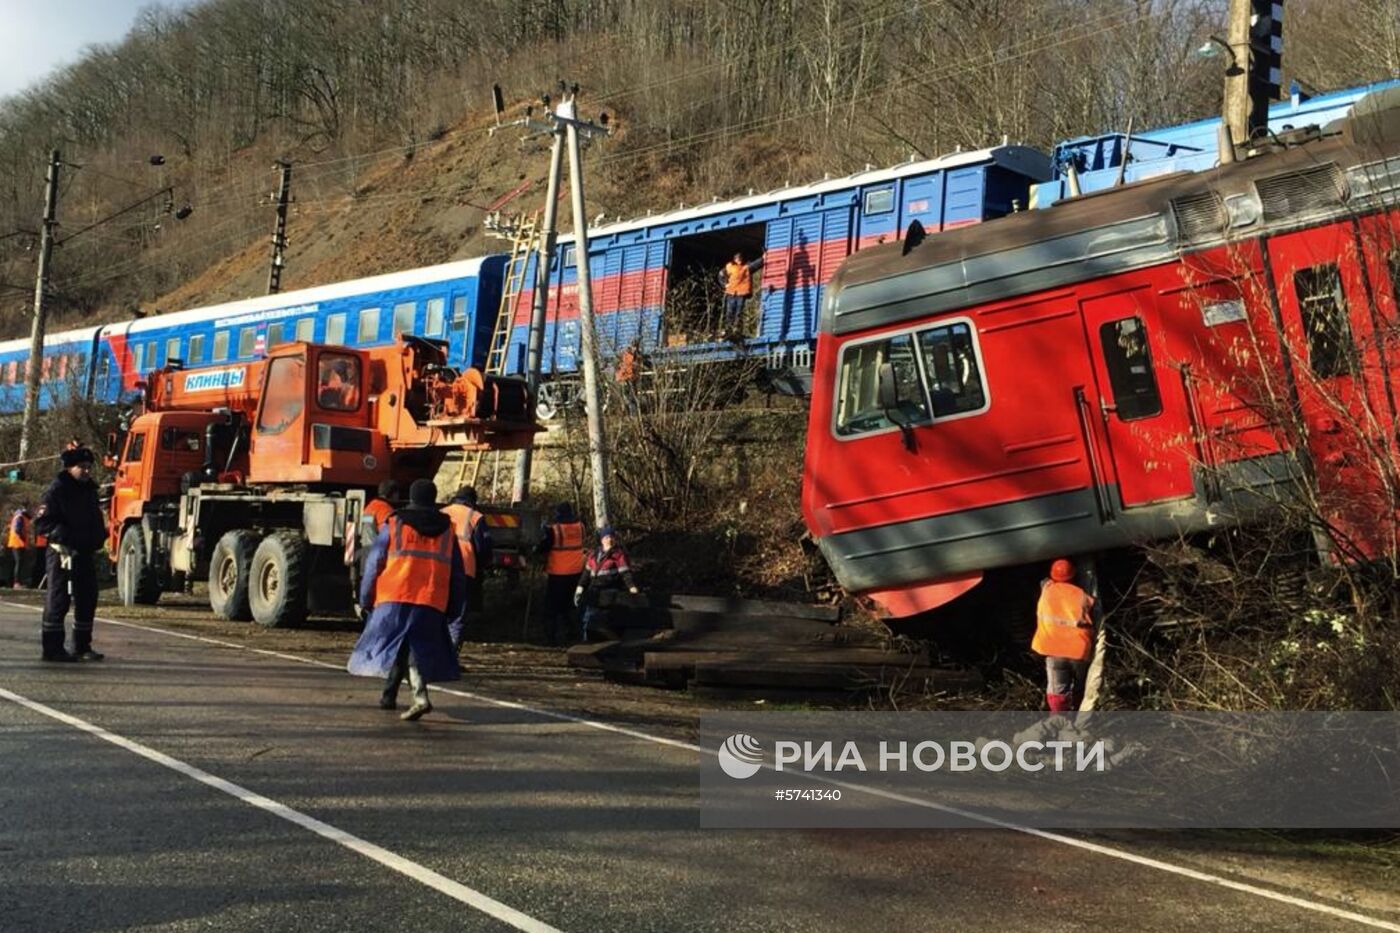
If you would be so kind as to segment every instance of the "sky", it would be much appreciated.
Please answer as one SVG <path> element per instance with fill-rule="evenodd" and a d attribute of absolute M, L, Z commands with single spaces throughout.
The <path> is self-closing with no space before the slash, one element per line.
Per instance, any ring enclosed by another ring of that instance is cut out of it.
<path fill-rule="evenodd" d="M 41 80 L 57 68 L 77 60 L 86 45 L 118 41 L 126 34 L 142 8 L 153 5 L 151 0 L 0 0 L 0 97 L 12 95 Z M 180 2 L 165 2 L 165 6 L 181 6 Z"/>

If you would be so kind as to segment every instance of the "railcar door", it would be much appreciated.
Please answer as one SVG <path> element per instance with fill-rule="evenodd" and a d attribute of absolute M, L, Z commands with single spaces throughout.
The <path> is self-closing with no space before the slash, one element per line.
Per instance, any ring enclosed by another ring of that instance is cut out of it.
<path fill-rule="evenodd" d="M 1098 390 L 1097 404 L 1102 437 L 1117 485 L 1122 509 L 1192 495 L 1189 446 L 1190 428 L 1181 393 L 1179 377 L 1166 364 L 1163 339 L 1153 307 L 1151 289 L 1142 289 L 1089 299 L 1080 303 Z"/>
<path fill-rule="evenodd" d="M 1382 374 L 1390 362 L 1381 351 L 1374 303 L 1348 221 L 1272 237 L 1267 245 L 1276 297 L 1283 324 L 1283 337 L 1297 390 L 1299 412 L 1318 489 L 1320 517 L 1332 523 L 1341 546 L 1354 558 L 1375 556 L 1394 546 L 1394 502 L 1386 490 L 1394 473 L 1393 432 L 1396 418 L 1393 388 Z"/>

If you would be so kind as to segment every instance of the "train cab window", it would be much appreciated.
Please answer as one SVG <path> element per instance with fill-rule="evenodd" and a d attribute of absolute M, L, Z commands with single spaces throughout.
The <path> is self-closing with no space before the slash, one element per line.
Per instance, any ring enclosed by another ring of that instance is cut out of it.
<path fill-rule="evenodd" d="M 1349 373 L 1354 350 L 1339 267 L 1335 264 L 1324 264 L 1295 272 L 1293 281 L 1308 347 L 1309 365 L 1315 375 L 1325 378 Z"/>
<path fill-rule="evenodd" d="M 416 302 L 411 302 L 395 304 L 393 312 L 393 336 L 397 337 L 402 334 L 413 334 L 416 312 Z"/>
<path fill-rule="evenodd" d="M 257 427 L 261 434 L 274 435 L 283 432 L 300 417 L 304 409 L 306 360 L 301 356 L 275 357 L 271 362 L 268 371 L 262 409 L 259 413 Z"/>
<path fill-rule="evenodd" d="M 327 317 L 325 343 L 335 345 L 344 345 L 346 328 L 346 313 L 337 313 Z"/>
<path fill-rule="evenodd" d="M 879 371 L 882 364 L 891 362 L 895 374 L 899 400 L 899 417 L 908 424 L 928 422 L 928 407 L 916 357 L 913 335 L 907 333 L 888 338 L 851 345 L 844 348 L 839 369 L 835 429 L 836 436 L 848 437 L 867 432 L 889 429 L 896 427 L 882 408 L 879 397 Z"/>
<path fill-rule="evenodd" d="M 1101 346 L 1119 420 L 1126 421 L 1154 416 L 1162 412 L 1161 399 L 1152 365 L 1146 330 L 1140 318 L 1132 317 L 1104 323 L 1099 330 Z"/>
<path fill-rule="evenodd" d="M 187 358 L 188 364 L 195 364 L 202 363 L 204 358 L 205 338 L 204 334 L 198 334 L 190 336 Z"/>
<path fill-rule="evenodd" d="M 300 319 L 296 322 L 295 329 L 295 339 L 300 342 L 312 342 L 314 338 L 314 333 L 315 319 L 310 317 Z"/>
<path fill-rule="evenodd" d="M 230 338 L 227 330 L 223 331 L 217 331 L 214 336 L 211 361 L 215 363 L 227 361 L 228 355 Z"/>
<path fill-rule="evenodd" d="M 360 344 L 370 343 L 378 340 L 380 311 L 378 307 L 362 309 L 359 313 L 356 341 Z"/>
<path fill-rule="evenodd" d="M 426 336 L 433 337 L 443 336 L 445 329 L 445 301 L 441 298 L 435 298 L 427 300 L 426 311 L 426 318 L 424 332 Z"/>
<path fill-rule="evenodd" d="M 255 327 L 249 327 L 239 330 L 238 353 L 239 358 L 252 356 L 256 350 L 257 336 L 257 332 Z"/>
<path fill-rule="evenodd" d="M 146 435 L 143 431 L 131 434 L 128 440 L 125 455 L 122 460 L 123 463 L 139 463 L 143 457 Z"/>
<path fill-rule="evenodd" d="M 360 363 L 359 358 L 346 355 L 325 353 L 320 357 L 318 365 L 318 404 L 325 409 L 339 411 L 352 411 L 359 407 Z"/>
<path fill-rule="evenodd" d="M 283 335 L 284 325 L 280 322 L 268 324 L 266 332 L 266 338 L 265 343 L 268 348 L 283 342 Z"/>
<path fill-rule="evenodd" d="M 864 212 L 866 216 L 888 213 L 894 208 L 894 194 L 892 186 L 865 192 L 864 200 Z"/>
<path fill-rule="evenodd" d="M 987 408 L 988 400 L 979 365 L 970 325 L 964 321 L 920 332 L 920 346 L 934 417 L 940 418 L 977 412 Z"/>
<path fill-rule="evenodd" d="M 176 337 L 168 339 L 166 346 L 166 359 L 167 363 L 180 358 L 180 346 L 181 342 L 180 338 Z"/>

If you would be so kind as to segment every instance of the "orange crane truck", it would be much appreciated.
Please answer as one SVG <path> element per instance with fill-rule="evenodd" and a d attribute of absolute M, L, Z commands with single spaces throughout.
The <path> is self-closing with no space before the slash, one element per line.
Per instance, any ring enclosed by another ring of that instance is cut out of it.
<path fill-rule="evenodd" d="M 109 551 L 115 561 L 120 598 L 124 604 L 155 604 L 162 592 L 182 591 L 207 574 L 210 606 L 221 617 L 287 627 L 304 621 L 311 602 L 316 609 L 344 607 L 358 580 L 359 521 L 367 497 L 382 480 L 393 478 L 405 486 L 416 478 L 433 478 L 450 451 L 513 449 L 525 446 L 540 428 L 532 418 L 524 380 L 448 367 L 445 344 L 405 335 L 393 346 L 362 350 L 300 342 L 272 346 L 264 359 L 186 369 L 177 362 L 152 372 L 144 383 L 140 413 L 112 440 L 108 463 L 116 468 L 109 508 Z"/>

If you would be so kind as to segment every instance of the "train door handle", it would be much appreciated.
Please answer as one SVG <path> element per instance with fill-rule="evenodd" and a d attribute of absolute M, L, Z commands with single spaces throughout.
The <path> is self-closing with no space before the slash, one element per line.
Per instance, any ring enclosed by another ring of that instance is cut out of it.
<path fill-rule="evenodd" d="M 1109 403 L 1101 399 L 1100 402 L 1100 407 L 1102 415 L 1105 421 L 1107 421 L 1109 414 L 1118 412 L 1118 406 L 1115 404 Z"/>

